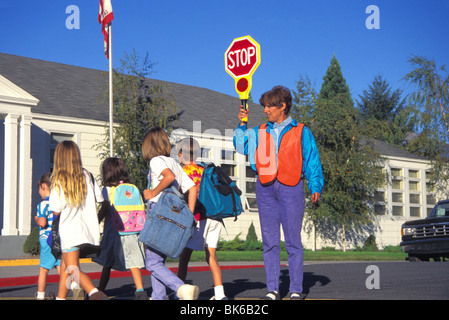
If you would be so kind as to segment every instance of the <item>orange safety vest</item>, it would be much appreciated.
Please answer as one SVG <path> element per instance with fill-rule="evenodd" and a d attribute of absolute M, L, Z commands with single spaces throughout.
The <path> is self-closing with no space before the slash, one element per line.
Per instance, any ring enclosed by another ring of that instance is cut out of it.
<path fill-rule="evenodd" d="M 302 174 L 302 165 L 303 163 L 301 138 L 304 124 L 299 124 L 296 126 L 292 126 L 290 130 L 283 134 L 278 150 L 278 154 L 276 156 L 275 147 L 273 136 L 266 131 L 267 124 L 259 126 L 258 133 L 259 138 L 255 156 L 255 163 L 261 184 L 266 186 L 272 184 L 276 180 L 288 186 L 295 186 L 300 182 Z"/>

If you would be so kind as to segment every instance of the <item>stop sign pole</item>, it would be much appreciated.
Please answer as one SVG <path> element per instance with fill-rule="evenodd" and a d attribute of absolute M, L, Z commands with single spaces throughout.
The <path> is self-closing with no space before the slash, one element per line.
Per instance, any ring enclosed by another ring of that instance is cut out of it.
<path fill-rule="evenodd" d="M 260 63 L 260 46 L 251 36 L 244 36 L 233 40 L 231 44 L 225 52 L 225 69 L 235 80 L 235 87 L 238 94 L 245 109 L 245 111 L 248 107 L 247 102 L 252 85 L 252 75 L 259 65 Z M 247 117 L 241 120 L 247 122 Z"/>

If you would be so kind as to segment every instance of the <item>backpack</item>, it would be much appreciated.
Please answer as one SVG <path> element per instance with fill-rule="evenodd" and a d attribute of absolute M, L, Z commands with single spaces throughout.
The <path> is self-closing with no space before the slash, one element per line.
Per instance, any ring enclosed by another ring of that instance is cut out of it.
<path fill-rule="evenodd" d="M 133 184 L 124 183 L 119 185 L 116 187 L 111 187 L 109 193 L 110 202 L 112 206 L 112 221 L 114 228 L 118 231 L 120 235 L 127 235 L 125 234 L 140 232 L 143 228 L 146 219 L 145 214 L 145 205 L 142 199 L 139 189 Z"/>
<path fill-rule="evenodd" d="M 143 229 L 139 236 L 139 240 L 148 246 L 171 258 L 175 259 L 179 257 L 193 233 L 196 221 L 186 202 L 185 202 L 182 194 L 173 186 L 162 191 L 160 196 L 154 207 L 150 211 L 150 202 L 147 203 L 146 216 L 146 221 Z"/>
<path fill-rule="evenodd" d="M 235 183 L 223 170 L 220 166 L 216 166 L 212 163 L 205 167 L 202 176 L 199 189 L 198 201 L 200 202 L 199 209 L 203 216 L 212 219 L 221 221 L 223 218 L 234 217 L 237 221 L 237 216 L 240 215 L 243 210 L 240 197 L 242 193 Z"/>

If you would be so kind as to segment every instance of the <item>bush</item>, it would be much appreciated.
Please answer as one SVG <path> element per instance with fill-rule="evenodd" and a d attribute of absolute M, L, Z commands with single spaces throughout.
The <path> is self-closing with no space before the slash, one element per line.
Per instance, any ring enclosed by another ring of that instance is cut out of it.
<path fill-rule="evenodd" d="M 23 251 L 24 253 L 28 253 L 33 255 L 37 255 L 40 253 L 39 232 L 39 227 L 34 227 L 31 232 L 28 236 L 23 246 Z"/>
<path fill-rule="evenodd" d="M 252 222 L 248 230 L 248 233 L 246 237 L 246 241 L 258 241 L 257 236 L 255 229 L 255 228 Z"/>
<path fill-rule="evenodd" d="M 376 239 L 374 235 L 370 235 L 365 241 L 363 247 L 356 247 L 354 251 L 377 252 L 378 251 L 379 251 L 378 247 L 376 243 Z"/>

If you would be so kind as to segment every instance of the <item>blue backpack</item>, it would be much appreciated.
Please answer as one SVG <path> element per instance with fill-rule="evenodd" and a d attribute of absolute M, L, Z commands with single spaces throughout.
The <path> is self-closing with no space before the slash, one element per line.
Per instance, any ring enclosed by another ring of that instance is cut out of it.
<path fill-rule="evenodd" d="M 176 259 L 181 254 L 194 231 L 195 219 L 183 197 L 175 187 L 171 187 L 163 190 L 157 202 L 151 211 L 149 201 L 147 204 L 145 225 L 139 236 L 139 240 L 149 247 L 158 251 L 171 258 Z"/>
<path fill-rule="evenodd" d="M 233 180 L 224 172 L 222 168 L 211 163 L 205 167 L 202 176 L 199 189 L 199 195 L 198 199 L 199 205 L 199 209 L 203 216 L 212 219 L 222 221 L 223 218 L 233 217 L 236 222 L 238 214 L 239 216 L 243 210 L 240 197 L 242 193 Z"/>

